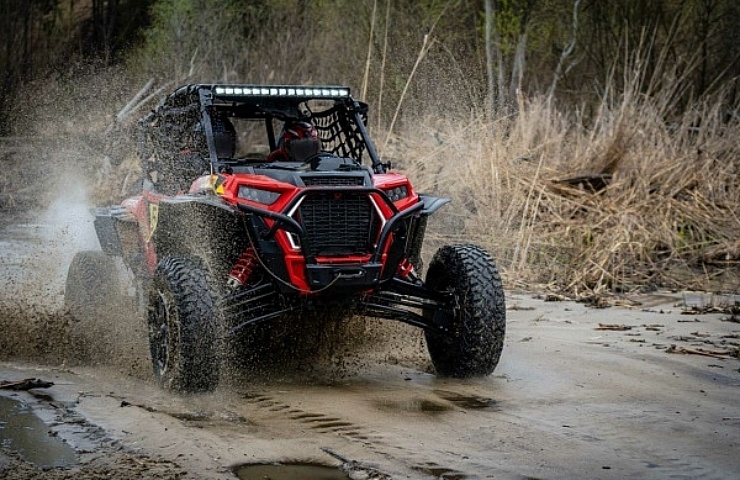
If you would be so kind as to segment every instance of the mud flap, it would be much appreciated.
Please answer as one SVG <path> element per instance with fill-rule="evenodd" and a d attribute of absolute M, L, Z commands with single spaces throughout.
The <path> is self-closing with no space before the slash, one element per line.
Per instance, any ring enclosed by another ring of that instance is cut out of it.
<path fill-rule="evenodd" d="M 98 208 L 93 211 L 95 217 L 94 222 L 94 226 L 98 240 L 102 249 L 107 255 L 122 256 L 123 252 L 122 243 L 118 233 L 117 224 L 120 220 L 117 217 L 126 210 L 121 207 L 112 207 L 108 208 Z"/>

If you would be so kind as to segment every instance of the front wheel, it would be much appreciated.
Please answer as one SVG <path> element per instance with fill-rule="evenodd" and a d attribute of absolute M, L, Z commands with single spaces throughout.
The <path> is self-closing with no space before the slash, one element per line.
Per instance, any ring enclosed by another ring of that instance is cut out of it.
<path fill-rule="evenodd" d="M 500 275 L 495 264 L 486 251 L 474 245 L 455 245 L 441 247 L 432 258 L 426 278 L 426 284 L 428 288 L 451 296 L 451 305 L 441 314 L 450 331 L 445 333 L 426 331 L 426 341 L 433 365 L 440 375 L 461 378 L 490 375 L 499 362 L 504 342 L 506 315 L 504 292 Z M 435 312 L 427 311 L 424 315 L 433 316 Z"/>
<path fill-rule="evenodd" d="M 148 320 L 150 353 L 155 377 L 164 388 L 185 392 L 211 391 L 218 385 L 220 361 L 218 344 L 220 320 L 216 294 L 209 285 L 206 272 L 198 263 L 190 259 L 168 257 L 161 261 L 156 270 L 149 296 Z"/>

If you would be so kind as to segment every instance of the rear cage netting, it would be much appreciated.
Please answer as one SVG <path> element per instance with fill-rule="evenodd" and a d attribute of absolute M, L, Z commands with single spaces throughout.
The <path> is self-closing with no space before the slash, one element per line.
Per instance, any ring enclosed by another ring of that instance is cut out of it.
<path fill-rule="evenodd" d="M 169 172 L 175 172 L 179 170 L 178 163 L 183 152 L 191 152 L 200 154 L 204 158 L 208 158 L 208 151 L 204 135 L 196 127 L 200 121 L 199 103 L 197 93 L 191 93 L 187 95 L 176 93 L 166 98 L 157 108 L 140 121 L 139 153 L 145 174 L 150 171 L 162 169 Z"/>
<path fill-rule="evenodd" d="M 367 149 L 359 127 L 354 120 L 353 110 L 345 105 L 339 104 L 327 110 L 319 112 L 312 112 L 311 118 L 318 132 L 318 136 L 322 142 L 322 150 L 338 156 L 352 158 L 362 163 L 362 156 Z M 367 105 L 360 104 L 359 115 L 364 125 L 367 125 Z"/>

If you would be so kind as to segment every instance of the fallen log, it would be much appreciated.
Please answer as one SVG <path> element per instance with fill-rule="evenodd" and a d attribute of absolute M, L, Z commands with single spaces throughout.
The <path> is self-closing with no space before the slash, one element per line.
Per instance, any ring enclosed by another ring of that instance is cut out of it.
<path fill-rule="evenodd" d="M 608 187 L 612 180 L 613 176 L 608 173 L 602 173 L 600 174 L 589 174 L 579 175 L 567 178 L 551 180 L 551 189 L 564 196 L 574 196 L 580 193 L 589 193 L 593 194 L 600 193 Z"/>

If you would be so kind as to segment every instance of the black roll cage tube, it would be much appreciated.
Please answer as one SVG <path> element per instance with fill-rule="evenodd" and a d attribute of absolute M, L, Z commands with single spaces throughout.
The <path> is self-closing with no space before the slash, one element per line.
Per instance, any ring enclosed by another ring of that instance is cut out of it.
<path fill-rule="evenodd" d="M 365 144 L 372 163 L 373 173 L 380 174 L 386 173 L 386 166 L 380 160 L 376 149 L 370 137 L 365 124 L 360 115 L 360 107 L 359 103 L 350 97 L 350 98 L 347 102 L 352 104 L 348 108 L 352 113 L 356 124 Z"/>

